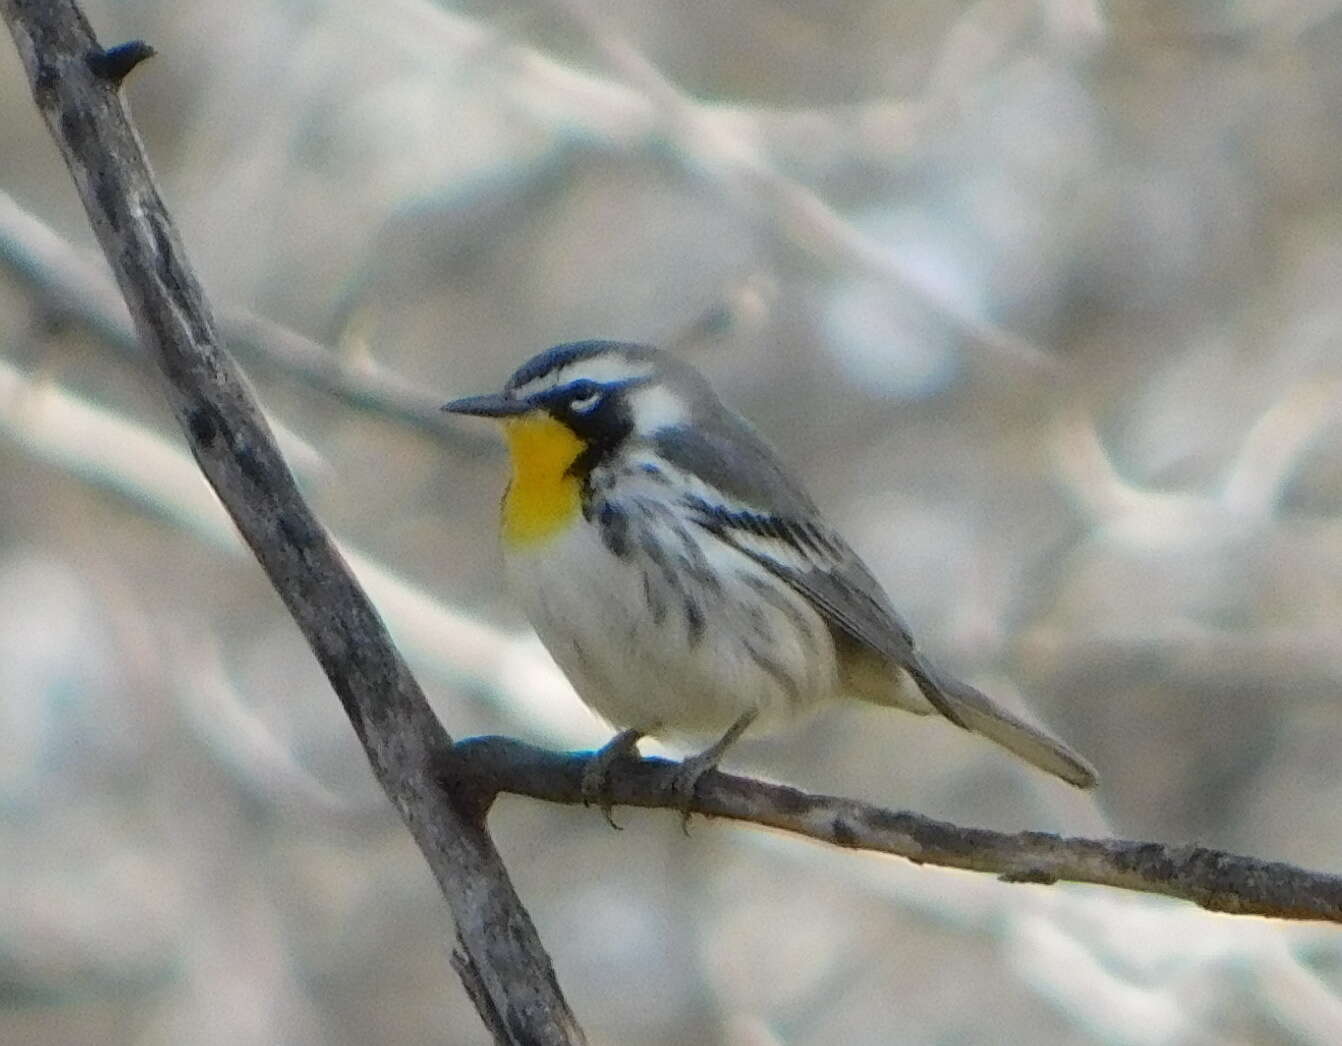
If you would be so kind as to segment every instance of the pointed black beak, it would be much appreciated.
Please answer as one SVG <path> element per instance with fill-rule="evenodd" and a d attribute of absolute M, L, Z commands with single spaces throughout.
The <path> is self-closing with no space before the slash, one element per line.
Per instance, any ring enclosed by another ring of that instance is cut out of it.
<path fill-rule="evenodd" d="M 499 418 L 518 415 L 529 412 L 534 408 L 524 400 L 518 400 L 499 394 L 492 394 L 458 399 L 445 404 L 441 409 L 448 412 L 458 414 Z"/>

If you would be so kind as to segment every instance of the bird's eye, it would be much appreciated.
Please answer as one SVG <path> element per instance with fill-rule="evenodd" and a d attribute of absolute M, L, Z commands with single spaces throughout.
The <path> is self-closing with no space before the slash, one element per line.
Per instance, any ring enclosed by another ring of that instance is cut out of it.
<path fill-rule="evenodd" d="M 578 413 L 587 413 L 591 411 L 598 405 L 602 398 L 603 392 L 600 386 L 592 382 L 582 382 L 574 384 L 570 392 L 568 405 L 571 410 Z"/>

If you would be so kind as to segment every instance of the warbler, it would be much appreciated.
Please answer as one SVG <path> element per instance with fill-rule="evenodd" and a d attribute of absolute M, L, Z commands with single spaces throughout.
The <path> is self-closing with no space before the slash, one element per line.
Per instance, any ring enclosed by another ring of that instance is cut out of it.
<path fill-rule="evenodd" d="M 782 720 L 834 698 L 847 697 L 923 715 L 938 714 L 1082 789 L 1095 785 L 1095 771 L 1081 756 L 928 662 L 875 578 L 753 428 L 720 401 L 705 378 L 688 363 L 653 347 L 610 341 L 586 341 L 553 347 L 520 366 L 499 393 L 454 400 L 444 410 L 500 420 L 510 452 L 512 474 L 502 501 L 502 546 L 507 579 L 540 638 L 584 702 L 621 731 L 590 760 L 583 781 L 584 795 L 611 809 L 602 792 L 614 761 L 635 754 L 641 737 L 668 733 L 717 736 L 715 744 L 682 762 L 672 784 L 687 812 L 699 779 L 753 721 Z"/>

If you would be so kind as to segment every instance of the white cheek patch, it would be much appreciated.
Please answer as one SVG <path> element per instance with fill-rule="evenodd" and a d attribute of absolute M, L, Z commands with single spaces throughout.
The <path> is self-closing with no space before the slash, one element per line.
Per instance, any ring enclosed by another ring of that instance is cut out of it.
<path fill-rule="evenodd" d="M 547 373 L 511 390 L 513 397 L 524 399 L 543 391 L 580 380 L 588 380 L 601 384 L 648 377 L 655 371 L 653 362 L 635 361 L 618 353 L 613 355 L 609 354 L 581 360 Z"/>
<path fill-rule="evenodd" d="M 636 432 L 650 435 L 663 429 L 687 425 L 690 419 L 688 411 L 682 399 L 664 386 L 650 385 L 634 391 L 630 398 Z"/>

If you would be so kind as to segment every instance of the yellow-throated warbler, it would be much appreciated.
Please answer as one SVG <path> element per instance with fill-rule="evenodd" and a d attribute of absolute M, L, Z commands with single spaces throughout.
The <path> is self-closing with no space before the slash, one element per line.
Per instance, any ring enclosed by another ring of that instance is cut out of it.
<path fill-rule="evenodd" d="M 698 779 L 754 719 L 778 719 L 841 695 L 951 720 L 1080 788 L 1095 784 L 1094 770 L 1069 748 L 928 663 L 876 580 L 747 422 L 720 402 L 702 375 L 687 363 L 651 347 L 590 340 L 551 348 L 517 369 L 500 394 L 456 400 L 443 409 L 501 420 L 511 453 L 512 475 L 501 509 L 504 556 L 511 587 L 552 656 L 588 705 L 622 731 L 590 763 L 583 785 L 591 798 L 600 793 L 613 760 L 633 751 L 640 736 L 669 731 L 721 735 L 716 744 L 684 762 L 676 785 L 687 805 Z"/>

